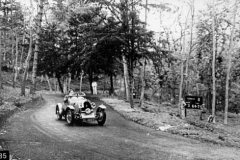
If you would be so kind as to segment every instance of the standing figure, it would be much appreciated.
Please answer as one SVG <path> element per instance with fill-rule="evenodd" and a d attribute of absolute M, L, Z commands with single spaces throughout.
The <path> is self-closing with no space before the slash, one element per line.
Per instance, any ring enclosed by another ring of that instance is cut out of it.
<path fill-rule="evenodd" d="M 97 82 L 95 80 L 93 83 L 92 81 L 93 94 L 97 94 Z"/>

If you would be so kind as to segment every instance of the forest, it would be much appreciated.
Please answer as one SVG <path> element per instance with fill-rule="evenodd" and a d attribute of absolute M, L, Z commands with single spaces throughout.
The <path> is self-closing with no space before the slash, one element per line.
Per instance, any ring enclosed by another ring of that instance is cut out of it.
<path fill-rule="evenodd" d="M 82 86 L 82 79 L 87 79 L 92 93 L 92 82 L 107 79 L 109 94 L 123 97 L 134 107 L 134 99 L 138 99 L 141 108 L 145 100 L 154 101 L 158 103 L 167 102 L 178 104 L 180 117 L 184 119 L 184 113 L 181 109 L 181 101 L 187 95 L 201 96 L 207 109 L 215 116 L 216 111 L 225 112 L 224 123 L 227 124 L 228 112 L 239 112 L 240 108 L 240 86 L 239 71 L 240 47 L 239 42 L 240 30 L 238 4 L 239 0 L 214 0 L 206 1 L 199 10 L 197 0 L 179 0 L 177 4 L 163 1 L 145 0 L 29 0 L 29 5 L 24 5 L 16 0 L 0 0 L 0 66 L 0 87 L 4 88 L 2 81 L 2 71 L 12 72 L 12 87 L 15 87 L 16 78 L 21 78 L 21 95 L 25 96 L 25 84 L 30 75 L 32 83 L 30 90 L 34 95 L 37 77 L 43 76 L 49 79 L 54 79 L 54 89 L 66 93 L 70 88 L 71 80 L 77 80 Z M 156 30 L 152 29 L 150 24 L 154 24 Z M 157 16 L 157 20 L 152 18 Z"/>

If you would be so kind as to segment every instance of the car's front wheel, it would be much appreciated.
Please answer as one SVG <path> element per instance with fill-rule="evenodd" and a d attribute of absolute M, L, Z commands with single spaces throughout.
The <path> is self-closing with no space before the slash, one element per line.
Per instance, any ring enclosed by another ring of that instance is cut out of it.
<path fill-rule="evenodd" d="M 98 116 L 97 121 L 99 125 L 104 125 L 106 120 L 106 112 L 104 110 L 102 110 L 98 112 L 97 113 Z"/>
<path fill-rule="evenodd" d="M 69 125 L 73 125 L 74 121 L 74 112 L 72 110 L 68 109 L 66 115 L 66 120 Z"/>

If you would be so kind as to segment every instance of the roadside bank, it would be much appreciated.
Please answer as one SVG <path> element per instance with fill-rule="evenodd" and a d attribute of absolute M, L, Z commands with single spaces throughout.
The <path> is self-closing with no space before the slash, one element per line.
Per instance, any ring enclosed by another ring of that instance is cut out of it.
<path fill-rule="evenodd" d="M 134 108 L 131 108 L 129 103 L 117 98 L 107 97 L 101 97 L 100 99 L 122 115 L 124 117 L 135 122 L 140 124 L 154 129 L 160 131 L 167 132 L 198 140 L 202 142 L 215 144 L 216 145 L 234 147 L 240 148 L 240 115 L 234 114 L 229 113 L 229 125 L 224 125 L 220 122 L 224 115 L 218 114 L 217 123 L 208 123 L 207 120 L 208 115 L 209 114 L 205 115 L 205 119 L 201 121 L 199 118 L 200 112 L 195 110 L 195 111 L 192 110 L 188 112 L 189 116 L 184 120 L 179 118 L 177 114 L 177 107 L 167 103 L 159 105 L 152 102 L 144 102 L 144 108 L 139 108 L 137 102 Z"/>
<path fill-rule="evenodd" d="M 4 134 L 6 132 L 2 128 L 6 123 L 8 119 L 9 118 L 15 114 L 19 112 L 27 110 L 40 105 L 40 104 L 44 103 L 44 101 L 41 95 L 41 94 L 32 95 L 26 94 L 26 96 L 19 96 L 20 94 L 20 89 L 18 88 L 14 88 L 6 86 L 4 86 L 4 88 L 0 95 L 0 134 Z M 3 149 L 0 142 L 0 150 Z"/>

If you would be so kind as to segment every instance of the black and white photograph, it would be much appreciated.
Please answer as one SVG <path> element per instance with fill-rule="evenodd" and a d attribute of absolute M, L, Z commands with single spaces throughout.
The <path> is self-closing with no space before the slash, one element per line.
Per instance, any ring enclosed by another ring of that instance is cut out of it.
<path fill-rule="evenodd" d="M 240 160 L 240 0 L 0 0 L 0 160 Z"/>

